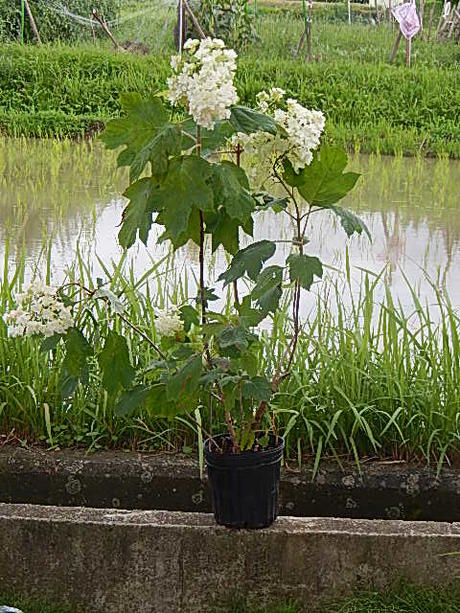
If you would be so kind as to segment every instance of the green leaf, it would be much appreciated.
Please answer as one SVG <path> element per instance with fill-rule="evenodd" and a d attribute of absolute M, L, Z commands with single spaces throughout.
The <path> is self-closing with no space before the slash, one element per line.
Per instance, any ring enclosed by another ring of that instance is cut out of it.
<path fill-rule="evenodd" d="M 222 330 L 221 330 L 217 337 L 218 343 L 222 354 L 231 357 L 237 357 L 248 348 L 249 344 L 247 331 L 243 328 L 239 326 L 227 326 Z"/>
<path fill-rule="evenodd" d="M 167 169 L 169 156 L 179 155 L 184 146 L 182 132 L 179 126 L 168 123 L 168 114 L 161 101 L 158 97 L 144 100 L 137 94 L 124 94 L 121 100 L 126 115 L 122 117 L 109 122 L 101 138 L 109 149 L 115 149 L 126 144 L 126 148 L 118 156 L 119 166 L 130 166 L 130 182 L 136 181 L 149 161 L 152 166 L 152 173 L 156 175 L 164 174 Z"/>
<path fill-rule="evenodd" d="M 250 398 L 259 403 L 264 401 L 267 402 L 271 399 L 272 393 L 271 385 L 267 378 L 263 376 L 257 376 L 249 380 L 243 382 L 242 390 L 244 398 Z"/>
<path fill-rule="evenodd" d="M 211 234 L 212 240 L 212 252 L 216 251 L 221 244 L 229 254 L 235 254 L 239 248 L 239 234 L 240 222 L 235 219 L 231 219 L 224 208 L 218 211 L 205 215 L 206 232 Z"/>
<path fill-rule="evenodd" d="M 201 128 L 201 145 L 202 155 L 207 157 L 217 149 L 223 146 L 233 134 L 233 129 L 228 121 L 225 120 L 216 122 L 213 130 L 208 130 L 204 128 Z M 190 134 L 196 134 L 197 125 L 191 117 L 181 124 L 183 130 Z"/>
<path fill-rule="evenodd" d="M 135 376 L 135 370 L 131 365 L 127 343 L 125 338 L 113 331 L 109 331 L 103 348 L 98 358 L 99 365 L 103 372 L 102 384 L 110 395 L 114 395 L 118 392 L 120 388 L 128 388 L 132 383 Z"/>
<path fill-rule="evenodd" d="M 209 302 L 213 302 L 219 300 L 219 297 L 215 292 L 213 288 L 204 287 L 204 301 L 206 309 L 209 305 Z M 195 301 L 197 305 L 201 305 L 201 290 L 199 290 L 197 295 L 196 296 Z M 209 317 L 209 312 L 208 314 L 208 319 Z"/>
<path fill-rule="evenodd" d="M 79 329 L 75 328 L 71 328 L 66 332 L 65 341 L 66 354 L 63 361 L 60 388 L 62 397 L 66 397 L 71 395 L 79 381 L 85 384 L 88 383 L 89 375 L 87 360 L 93 353 L 93 349 Z"/>
<path fill-rule="evenodd" d="M 198 209 L 192 209 L 186 230 L 174 239 L 173 249 L 177 249 L 185 245 L 190 240 L 199 246 L 200 242 L 200 218 Z M 171 233 L 165 230 L 162 235 L 158 238 L 158 242 L 161 243 L 165 241 L 172 241 Z M 155 220 L 156 224 L 164 226 L 161 213 L 159 213 Z"/>
<path fill-rule="evenodd" d="M 152 412 L 156 417 L 169 419 L 173 419 L 177 414 L 185 412 L 184 409 L 185 407 L 182 403 L 172 402 L 168 399 L 167 392 L 167 387 L 165 383 L 159 383 L 152 386 L 149 390 L 143 402 L 145 408 Z M 194 409 L 193 405 L 190 405 L 189 410 Z"/>
<path fill-rule="evenodd" d="M 195 355 L 186 362 L 184 366 L 173 375 L 168 378 L 166 388 L 167 396 L 168 400 L 176 400 L 182 394 L 190 395 L 197 389 L 202 371 L 202 355 Z"/>
<path fill-rule="evenodd" d="M 303 169 L 299 176 L 302 180 L 301 185 L 298 185 L 298 190 L 303 197 L 309 204 L 326 208 L 336 203 L 344 197 L 355 185 L 360 175 L 353 172 L 343 173 L 348 161 L 348 157 L 344 150 L 339 147 L 323 146 L 315 155 L 311 164 Z"/>
<path fill-rule="evenodd" d="M 99 285 L 97 290 L 93 294 L 93 299 L 97 299 L 101 298 L 107 301 L 110 305 L 114 313 L 120 314 L 124 313 L 125 309 L 123 302 L 119 298 L 116 294 L 106 287 Z"/>
<path fill-rule="evenodd" d="M 152 198 L 153 194 L 158 190 L 158 183 L 153 178 L 143 178 L 129 186 L 124 194 L 130 201 L 123 213 L 121 227 L 118 238 L 121 246 L 125 248 L 131 247 L 134 243 L 137 237 L 138 231 L 140 240 L 147 245 L 148 236 L 152 223 L 152 214 L 154 210 L 154 201 Z"/>
<path fill-rule="evenodd" d="M 189 305 L 184 305 L 179 309 L 180 313 L 180 317 L 184 324 L 184 329 L 186 333 L 189 331 L 192 325 L 200 325 L 200 318 L 197 310 L 193 307 Z"/>
<path fill-rule="evenodd" d="M 115 407 L 115 413 L 119 416 L 123 417 L 131 415 L 135 409 L 139 407 L 144 402 L 148 395 L 150 388 L 143 385 L 139 385 L 134 388 L 123 393 L 119 401 Z"/>
<path fill-rule="evenodd" d="M 260 272 L 265 261 L 266 261 L 274 255 L 277 246 L 272 242 L 267 240 L 263 240 L 254 243 L 236 253 L 232 260 L 230 268 L 219 276 L 218 281 L 225 281 L 226 285 L 244 276 L 245 271 L 252 280 L 256 280 Z"/>
<path fill-rule="evenodd" d="M 248 134 L 260 131 L 266 132 L 275 135 L 277 131 L 276 122 L 270 117 L 252 109 L 242 106 L 236 105 L 231 108 L 231 115 L 229 121 L 236 132 L 240 132 Z"/>
<path fill-rule="evenodd" d="M 320 278 L 323 276 L 323 269 L 321 261 L 316 257 L 298 254 L 291 254 L 287 260 L 289 267 L 290 277 L 291 281 L 298 281 L 301 287 L 307 290 L 311 288 L 315 275 Z"/>
<path fill-rule="evenodd" d="M 46 337 L 42 342 L 40 348 L 41 351 L 45 353 L 54 350 L 57 346 L 62 337 L 62 335 L 60 334 L 56 334 L 56 333 L 49 337 Z"/>
<path fill-rule="evenodd" d="M 278 307 L 282 292 L 281 286 L 282 282 L 283 268 L 276 265 L 265 268 L 260 274 L 251 295 L 260 307 L 264 313 L 275 312 Z"/>
<path fill-rule="evenodd" d="M 87 358 L 93 354 L 93 349 L 79 329 L 75 328 L 71 328 L 67 331 L 65 339 L 66 355 L 64 360 L 64 364 L 69 373 L 77 377 L 79 376 L 83 368 L 86 367 L 87 362 Z"/>
<path fill-rule="evenodd" d="M 259 367 L 259 361 L 258 356 L 254 353 L 250 351 L 246 351 L 240 358 L 241 366 L 246 372 L 250 377 L 256 377 Z"/>
<path fill-rule="evenodd" d="M 212 189 L 207 182 L 212 173 L 212 165 L 205 160 L 194 155 L 175 158 L 171 160 L 166 176 L 159 189 L 152 194 L 151 201 L 155 210 L 161 213 L 161 220 L 169 237 L 174 245 L 183 240 L 193 208 L 205 211 L 213 210 L 214 201 Z"/>
<path fill-rule="evenodd" d="M 297 173 L 294 168 L 291 162 L 288 158 L 283 158 L 283 179 L 289 186 L 294 187 L 298 187 L 302 185 L 305 181 L 303 172 Z"/>
<path fill-rule="evenodd" d="M 257 309 L 252 308 L 252 300 L 250 295 L 246 295 L 248 296 L 244 296 L 242 300 L 236 307 L 238 311 L 241 326 L 245 328 L 257 326 L 266 316 L 263 312 Z"/>
<path fill-rule="evenodd" d="M 255 202 L 253 197 L 249 191 L 249 183 L 246 175 L 243 169 L 228 161 L 221 162 L 223 163 L 213 165 L 213 172 L 212 183 L 214 194 L 215 205 L 224 207 L 229 217 L 243 221 L 247 221 L 251 216 L 255 209 Z"/>
<path fill-rule="evenodd" d="M 341 224 L 347 235 L 349 237 L 356 233 L 360 235 L 364 231 L 371 241 L 371 235 L 366 223 L 353 213 L 339 206 L 332 206 L 327 207 L 336 214 L 340 219 Z"/>
<path fill-rule="evenodd" d="M 286 209 L 289 203 L 289 197 L 278 197 L 270 194 L 266 192 L 257 192 L 252 195 L 256 199 L 257 205 L 257 210 L 266 210 L 271 209 L 277 213 L 282 211 Z"/>

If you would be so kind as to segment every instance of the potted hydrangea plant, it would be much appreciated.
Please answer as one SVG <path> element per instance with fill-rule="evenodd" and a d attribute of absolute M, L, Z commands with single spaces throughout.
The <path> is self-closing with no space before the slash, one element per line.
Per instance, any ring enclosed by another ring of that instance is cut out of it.
<path fill-rule="evenodd" d="M 307 249 L 312 214 L 327 210 L 338 216 L 347 235 L 368 231 L 357 217 L 336 204 L 355 186 L 358 175 L 345 171 L 348 156 L 339 148 L 320 144 L 325 122 L 322 112 L 307 109 L 278 87 L 259 93 L 255 109 L 239 105 L 235 86 L 236 54 L 217 39 L 187 40 L 182 56 L 173 56 L 167 96 L 173 109 L 158 95 L 146 100 L 134 93 L 122 96 L 124 115 L 108 123 L 102 138 L 107 147 L 120 150 L 117 164 L 129 167 L 129 183 L 119 237 L 120 245 L 129 249 L 138 238 L 146 244 L 153 224 L 163 228 L 159 241 L 169 241 L 175 250 L 192 240 L 199 248 L 199 275 L 196 298 L 157 314 L 156 330 L 161 339 L 158 343 L 126 319 L 121 302 L 102 285 L 92 291 L 78 287 L 91 300 L 105 300 L 128 327 L 136 329 L 154 348 L 159 359 L 147 371 L 137 373 L 130 360 L 125 338 L 114 330 L 97 347 L 86 320 L 71 315 L 76 300 L 68 295 L 69 287 L 53 291 L 47 288 L 21 296 L 22 307 L 8 315 L 15 334 L 43 334 L 47 352 L 63 341 L 66 351 L 63 369 L 63 394 L 70 395 L 78 384 L 87 380 L 89 356 L 96 356 L 107 393 L 115 398 L 118 412 L 125 415 L 141 406 L 164 418 L 192 412 L 199 404 L 224 415 L 227 432 L 207 436 L 204 450 L 213 496 L 216 522 L 233 527 L 263 527 L 273 522 L 277 515 L 279 475 L 284 442 L 269 414 L 270 402 L 291 370 L 301 330 L 300 310 L 301 294 L 323 275 L 322 261 Z M 270 372 L 260 366 L 260 324 L 277 312 L 284 291 L 292 294 L 292 327 L 289 341 L 278 362 Z M 254 236 L 254 216 L 267 208 L 287 216 L 293 226 L 291 251 L 283 263 L 274 263 L 278 243 Z M 219 248 L 231 255 L 230 264 L 212 287 L 205 275 L 207 259 Z M 210 306 L 224 292 L 231 292 L 233 308 L 223 313 Z M 256 158 L 259 183 L 251 172 L 251 182 L 241 164 L 242 154 Z M 265 189 L 277 183 L 284 194 L 273 196 Z M 41 325 L 30 328 L 32 319 Z"/>

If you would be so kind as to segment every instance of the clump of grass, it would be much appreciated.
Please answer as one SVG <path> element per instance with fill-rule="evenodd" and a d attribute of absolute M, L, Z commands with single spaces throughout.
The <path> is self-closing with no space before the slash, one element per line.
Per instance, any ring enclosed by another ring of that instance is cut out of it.
<path fill-rule="evenodd" d="M 414 291 L 409 312 L 395 302 L 383 279 L 366 276 L 358 290 L 349 280 L 344 283 L 326 281 L 307 320 L 290 378 L 286 380 L 273 402 L 273 409 L 286 436 L 287 456 L 302 461 L 307 456 L 312 456 L 316 469 L 325 454 L 339 460 L 344 453 L 359 462 L 365 456 L 421 459 L 438 467 L 457 458 L 460 451 L 460 369 L 459 316 L 447 297 L 434 288 L 436 306 L 422 305 Z M 100 448 L 155 449 L 177 449 L 194 444 L 196 435 L 183 419 L 170 422 L 156 418 L 154 407 L 145 406 L 130 417 L 118 418 L 102 387 L 97 365 L 93 363 L 89 386 L 78 388 L 71 400 L 63 400 L 59 393 L 59 373 L 62 354 L 58 351 L 54 357 L 40 352 L 34 339 L 8 338 L 5 325 L 0 322 L 0 429 L 3 439 L 45 444 L 50 447 L 82 446 L 92 450 Z M 137 281 L 133 266 L 123 257 L 121 262 L 107 266 L 101 262 L 111 290 L 124 299 L 129 319 L 155 338 L 155 308 L 171 302 L 182 302 L 194 295 L 194 285 L 183 272 L 179 275 L 172 257 L 155 262 Z M 98 306 L 96 312 L 101 338 L 113 326 L 127 338 L 131 354 L 142 370 L 155 359 L 150 346 Z M 287 304 L 265 336 L 265 348 L 259 357 L 262 366 L 279 355 L 291 338 Z M 4 275 L 0 289 L 0 316 L 11 305 L 24 277 L 23 263 L 14 273 Z M 77 279 L 91 289 L 94 283 L 91 264 L 77 253 L 77 266 L 68 273 L 70 281 Z M 214 417 L 214 431 L 223 426 L 223 415 L 216 413 Z M 204 426 L 209 430 L 207 415 L 203 414 Z"/>
<path fill-rule="evenodd" d="M 414 43 L 413 67 L 408 72 L 401 55 L 393 66 L 387 63 L 395 33 L 386 25 L 374 29 L 366 25 L 316 22 L 313 35 L 313 62 L 293 57 L 303 26 L 302 18 L 283 13 L 262 14 L 258 22 L 259 39 L 242 50 L 237 77 L 237 87 L 242 103 L 253 103 L 257 92 L 273 84 L 282 88 L 305 104 L 323 110 L 328 120 L 328 134 L 330 138 L 353 149 L 369 152 L 460 156 L 459 110 L 455 102 L 459 84 L 460 51 L 456 44 L 435 45 L 419 40 Z M 133 24 L 133 38 L 160 41 L 147 56 L 115 53 L 107 47 L 84 45 L 73 47 L 57 46 L 27 47 L 11 44 L 0 47 L 0 129 L 11 135 L 78 137 L 92 132 L 110 118 L 120 113 L 119 94 L 124 91 L 137 91 L 146 96 L 164 90 L 169 70 L 169 55 L 174 52 L 171 22 L 152 12 L 152 21 L 143 21 L 141 30 Z"/>

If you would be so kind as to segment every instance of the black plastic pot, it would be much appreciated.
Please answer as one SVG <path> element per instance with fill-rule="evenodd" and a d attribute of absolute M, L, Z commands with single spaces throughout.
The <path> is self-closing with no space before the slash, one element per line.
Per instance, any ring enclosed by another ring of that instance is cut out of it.
<path fill-rule="evenodd" d="M 271 445 L 266 450 L 256 451 L 246 451 L 239 454 L 225 453 L 220 453 L 209 439 L 205 441 L 204 452 L 208 475 L 212 493 L 214 515 L 217 523 L 231 528 L 262 528 L 271 525 L 277 517 L 279 492 L 280 467 L 284 446 L 284 440 L 280 437 L 275 447 L 275 437 L 271 437 Z M 214 436 L 213 440 L 220 446 L 222 440 L 228 439 L 228 435 L 222 435 Z"/>

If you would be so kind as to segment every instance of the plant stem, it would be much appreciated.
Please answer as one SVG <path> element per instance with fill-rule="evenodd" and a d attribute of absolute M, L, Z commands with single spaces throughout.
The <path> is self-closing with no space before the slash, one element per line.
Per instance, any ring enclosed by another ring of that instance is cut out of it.
<path fill-rule="evenodd" d="M 201 314 L 201 323 L 203 327 L 206 323 L 206 299 L 204 273 L 204 260 L 205 238 L 205 230 L 203 212 L 199 209 L 200 233 L 199 258 L 199 276 L 200 292 Z M 240 448 L 237 443 L 231 415 L 229 411 L 225 409 L 224 414 L 228 430 L 232 443 L 233 450 L 236 451 Z M 202 149 L 201 136 L 201 128 L 197 125 L 196 148 L 197 154 L 200 158 Z M 203 334 L 206 359 L 211 370 L 213 366 L 208 344 Z M 224 393 L 220 385 L 216 384 L 220 400 L 224 405 L 225 401 Z"/>

